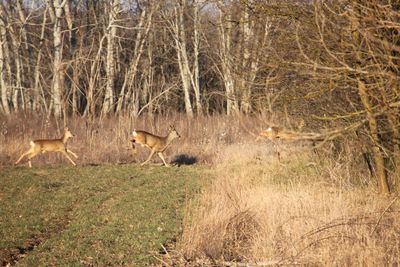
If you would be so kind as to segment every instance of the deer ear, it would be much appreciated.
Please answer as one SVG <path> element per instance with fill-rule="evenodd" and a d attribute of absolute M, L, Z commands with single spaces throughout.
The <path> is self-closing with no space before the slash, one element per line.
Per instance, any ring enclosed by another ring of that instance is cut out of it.
<path fill-rule="evenodd" d="M 64 130 L 67 131 L 69 130 L 68 127 L 65 127 Z"/>

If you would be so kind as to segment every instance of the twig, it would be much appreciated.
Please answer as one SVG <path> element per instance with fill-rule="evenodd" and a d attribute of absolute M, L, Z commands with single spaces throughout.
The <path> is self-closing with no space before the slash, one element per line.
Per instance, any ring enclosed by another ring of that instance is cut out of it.
<path fill-rule="evenodd" d="M 389 204 L 381 214 L 378 220 L 370 234 L 373 234 L 377 228 L 377 227 L 382 219 L 384 214 L 388 211 L 388 210 L 395 202 L 399 197 L 399 195 L 397 195 Z"/>

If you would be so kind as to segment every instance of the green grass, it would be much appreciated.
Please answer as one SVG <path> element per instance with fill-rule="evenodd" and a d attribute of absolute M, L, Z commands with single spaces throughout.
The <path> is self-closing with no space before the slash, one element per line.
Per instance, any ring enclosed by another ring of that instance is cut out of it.
<path fill-rule="evenodd" d="M 0 170 L 0 260 L 3 264 L 18 260 L 18 266 L 47 266 L 51 265 L 64 266 L 86 266 L 147 265 L 161 262 L 157 260 L 163 244 L 173 241 L 180 233 L 180 228 L 183 216 L 185 203 L 199 190 L 204 178 L 205 169 L 200 167 L 167 168 L 158 166 L 139 167 L 134 165 L 106 165 L 108 166 L 70 167 L 8 168 Z"/>

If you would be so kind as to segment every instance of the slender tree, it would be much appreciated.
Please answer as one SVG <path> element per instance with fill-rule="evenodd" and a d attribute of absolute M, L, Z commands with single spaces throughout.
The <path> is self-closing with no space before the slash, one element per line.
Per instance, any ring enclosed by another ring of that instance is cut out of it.
<path fill-rule="evenodd" d="M 102 114 L 104 115 L 109 113 L 113 110 L 114 100 L 114 90 L 115 68 L 115 62 L 114 58 L 115 54 L 115 45 L 117 30 L 117 20 L 120 10 L 120 0 L 112 0 L 109 4 L 108 9 L 109 15 L 108 20 L 108 24 L 105 30 L 106 34 L 107 44 L 106 69 L 106 73 L 107 77 L 106 84 L 104 100 L 102 106 Z"/>

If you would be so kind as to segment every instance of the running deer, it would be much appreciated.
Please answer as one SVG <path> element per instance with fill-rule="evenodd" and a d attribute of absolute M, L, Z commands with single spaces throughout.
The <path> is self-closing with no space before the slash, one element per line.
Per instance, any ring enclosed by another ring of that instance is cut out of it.
<path fill-rule="evenodd" d="M 269 139 L 280 139 L 278 138 L 286 139 L 290 139 L 292 138 L 292 134 L 291 134 L 283 129 L 283 128 L 276 126 L 271 126 L 273 127 L 269 127 L 265 130 L 260 132 L 260 133 L 256 140 L 259 140 L 261 136 L 262 137 L 265 137 Z"/>
<path fill-rule="evenodd" d="M 175 138 L 180 138 L 180 136 L 173 126 L 170 125 L 168 135 L 164 137 L 157 136 L 152 134 L 145 131 L 138 131 L 134 130 L 132 134 L 133 136 L 131 140 L 134 153 L 136 153 L 136 148 L 134 143 L 138 143 L 143 147 L 148 147 L 151 151 L 149 156 L 146 161 L 145 161 L 140 165 L 142 166 L 149 162 L 152 157 L 156 152 L 163 162 L 166 167 L 170 166 L 164 159 L 163 153 Z"/>
<path fill-rule="evenodd" d="M 316 142 L 320 142 L 319 146 L 320 145 L 327 141 L 334 140 L 341 132 L 336 130 L 324 133 L 307 132 L 303 132 L 291 131 L 279 126 L 271 126 L 265 130 L 261 131 L 256 139 L 256 141 L 260 140 L 263 136 L 271 140 L 282 140 L 299 141 L 306 142 L 313 147 L 315 152 Z M 279 161 L 280 159 L 280 151 L 279 143 L 274 143 L 278 156 Z"/>
<path fill-rule="evenodd" d="M 70 161 L 74 166 L 76 166 L 75 162 L 71 159 L 68 153 L 72 154 L 75 158 L 79 158 L 75 153 L 68 149 L 67 150 L 66 144 L 69 138 L 74 136 L 68 128 L 65 127 L 63 137 L 59 139 L 49 139 L 35 140 L 30 142 L 30 148 L 27 152 L 23 153 L 19 159 L 14 163 L 17 164 L 26 156 L 27 156 L 30 169 L 32 166 L 31 159 L 36 156 L 40 153 L 51 152 L 60 152 L 64 154 Z"/>
<path fill-rule="evenodd" d="M 257 142 L 261 137 L 265 137 L 271 140 L 275 139 L 292 140 L 298 141 L 303 140 L 316 141 L 331 140 L 331 136 L 330 138 L 326 133 L 324 137 L 324 134 L 311 132 L 301 132 L 291 131 L 281 127 L 277 126 L 272 126 L 270 127 L 269 127 L 265 130 L 261 131 L 259 135 L 256 139 Z M 332 131 L 331 134 L 336 132 Z"/>

